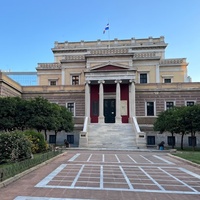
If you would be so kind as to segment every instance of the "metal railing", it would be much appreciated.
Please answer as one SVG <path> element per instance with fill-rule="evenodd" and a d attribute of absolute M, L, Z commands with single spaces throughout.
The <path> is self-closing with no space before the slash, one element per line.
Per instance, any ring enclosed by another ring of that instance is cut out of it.
<path fill-rule="evenodd" d="M 40 155 L 36 155 L 34 158 L 14 163 L 9 163 L 9 164 L 4 166 L 0 166 L 0 182 L 1 182 L 18 174 L 33 167 L 54 157 L 62 153 L 62 150 L 60 150 L 56 151 L 46 152 Z"/>

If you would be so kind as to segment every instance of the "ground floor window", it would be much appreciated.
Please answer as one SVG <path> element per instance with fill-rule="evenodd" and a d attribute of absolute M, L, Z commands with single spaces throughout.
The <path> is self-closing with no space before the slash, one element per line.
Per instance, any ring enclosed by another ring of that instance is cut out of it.
<path fill-rule="evenodd" d="M 194 142 L 194 147 L 195 145 L 196 147 L 196 137 L 195 136 L 193 137 L 189 136 L 188 139 L 188 144 L 189 146 L 193 146 L 192 144 L 193 144 L 192 142 Z M 192 140 L 193 138 L 193 141 Z"/>
<path fill-rule="evenodd" d="M 175 136 L 168 136 L 168 145 L 171 146 L 175 146 Z"/>
<path fill-rule="evenodd" d="M 67 140 L 70 144 L 74 144 L 74 135 L 67 135 Z"/>
<path fill-rule="evenodd" d="M 56 142 L 56 136 L 54 135 L 49 135 L 49 144 L 55 144 Z"/>
<path fill-rule="evenodd" d="M 147 145 L 155 145 L 155 136 L 147 136 Z"/>

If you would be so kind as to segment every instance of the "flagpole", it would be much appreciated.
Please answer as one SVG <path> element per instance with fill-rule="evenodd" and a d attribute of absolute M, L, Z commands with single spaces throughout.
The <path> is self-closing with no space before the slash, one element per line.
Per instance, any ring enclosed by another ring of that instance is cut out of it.
<path fill-rule="evenodd" d="M 109 46 L 109 50 L 110 48 L 110 29 L 109 31 L 110 27 L 108 30 L 108 34 Z M 110 25 L 110 24 L 109 23 L 109 25 Z"/>

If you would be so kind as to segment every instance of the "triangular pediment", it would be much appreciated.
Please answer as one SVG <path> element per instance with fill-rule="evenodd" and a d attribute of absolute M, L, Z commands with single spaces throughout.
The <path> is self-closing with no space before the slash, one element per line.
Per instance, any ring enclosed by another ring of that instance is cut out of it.
<path fill-rule="evenodd" d="M 125 70 L 129 69 L 129 66 L 118 63 L 110 62 L 106 62 L 108 63 L 105 63 L 91 67 L 90 70 L 91 71 L 118 71 Z"/>

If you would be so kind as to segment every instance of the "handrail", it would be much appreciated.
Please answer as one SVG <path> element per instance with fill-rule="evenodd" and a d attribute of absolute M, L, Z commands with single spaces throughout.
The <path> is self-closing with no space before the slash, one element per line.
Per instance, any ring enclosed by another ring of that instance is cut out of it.
<path fill-rule="evenodd" d="M 84 122 L 83 132 L 87 132 L 88 124 L 89 118 L 87 117 L 85 117 Z"/>

